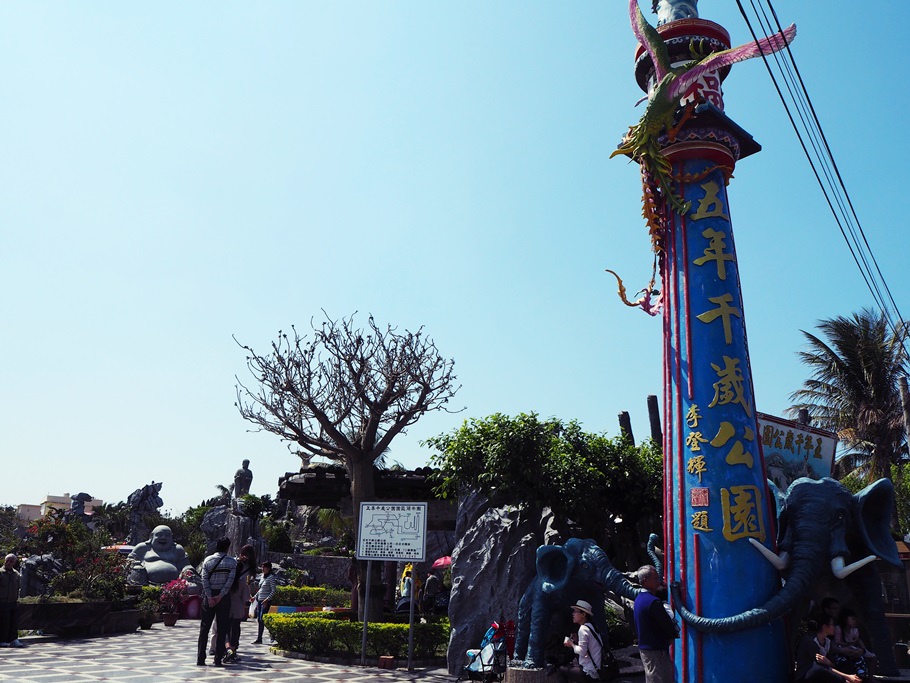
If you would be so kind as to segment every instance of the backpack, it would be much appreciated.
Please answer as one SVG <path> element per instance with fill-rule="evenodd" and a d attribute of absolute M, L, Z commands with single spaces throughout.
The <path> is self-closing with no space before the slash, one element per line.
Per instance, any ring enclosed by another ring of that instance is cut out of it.
<path fill-rule="evenodd" d="M 605 647 L 601 638 L 591 623 L 587 623 L 586 625 L 590 630 L 592 634 L 601 646 L 601 664 L 597 669 L 599 681 L 609 681 L 619 675 L 620 671 L 619 664 L 611 650 Z"/>

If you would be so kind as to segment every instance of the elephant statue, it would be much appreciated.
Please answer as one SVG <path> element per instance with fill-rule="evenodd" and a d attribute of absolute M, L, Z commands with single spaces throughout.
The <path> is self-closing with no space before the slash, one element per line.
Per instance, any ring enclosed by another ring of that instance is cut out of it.
<path fill-rule="evenodd" d="M 663 576 L 663 566 L 661 558 L 658 552 L 659 548 L 658 547 L 659 537 L 654 533 L 650 533 L 646 547 L 646 551 L 654 566 L 660 576 Z"/>
<path fill-rule="evenodd" d="M 680 597 L 678 583 L 671 586 L 676 608 L 684 621 L 697 630 L 709 633 L 727 633 L 763 626 L 791 611 L 807 598 L 814 587 L 828 579 L 828 571 L 850 589 L 870 637 L 868 644 L 878 655 L 880 672 L 884 674 L 897 673 L 885 619 L 879 574 L 873 560 L 880 559 L 897 567 L 901 566 L 896 545 L 890 534 L 890 523 L 894 500 L 893 484 L 887 479 L 878 480 L 853 496 L 841 482 L 828 478 L 817 480 L 799 478 L 790 485 L 784 496 L 770 480 L 769 486 L 776 500 L 778 509 L 778 555 L 754 539 L 748 539 L 781 573 L 786 582 L 765 604 L 739 614 L 720 618 L 706 618 L 690 612 Z"/>
<path fill-rule="evenodd" d="M 568 614 L 570 606 L 581 598 L 593 606 L 593 624 L 607 646 L 608 635 L 604 605 L 604 593 L 609 590 L 633 601 L 641 589 L 630 583 L 611 563 L 605 552 L 590 539 L 571 538 L 563 545 L 542 545 L 536 551 L 536 575 L 522 596 L 519 606 L 515 651 L 515 657 L 524 661 L 524 667 L 539 668 L 544 666 L 545 651 L 549 636 L 551 618 L 561 610 Z"/>

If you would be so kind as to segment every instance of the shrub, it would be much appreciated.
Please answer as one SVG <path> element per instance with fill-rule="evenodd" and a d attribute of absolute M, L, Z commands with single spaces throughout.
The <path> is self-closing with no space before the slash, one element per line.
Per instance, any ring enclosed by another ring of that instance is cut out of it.
<path fill-rule="evenodd" d="M 327 587 L 291 586 L 279 586 L 273 603 L 277 605 L 319 607 L 327 606 L 342 607 L 350 606 L 350 591 Z"/>
<path fill-rule="evenodd" d="M 363 626 L 361 622 L 351 621 L 321 613 L 298 613 L 294 614 L 269 614 L 264 617 L 265 624 L 281 649 L 298 652 L 312 656 L 341 656 L 353 659 L 360 655 Z M 407 624 L 379 623 L 369 622 L 367 628 L 367 655 L 372 657 L 386 655 L 401 657 L 407 655 L 409 637 Z M 431 658 L 445 652 L 449 640 L 450 624 L 446 618 L 430 622 L 414 624 L 414 658 Z"/>
<path fill-rule="evenodd" d="M 634 634 L 629 624 L 621 619 L 617 614 L 610 610 L 607 610 L 606 614 L 609 636 L 609 645 L 614 649 L 627 647 L 633 644 L 634 640 Z"/>

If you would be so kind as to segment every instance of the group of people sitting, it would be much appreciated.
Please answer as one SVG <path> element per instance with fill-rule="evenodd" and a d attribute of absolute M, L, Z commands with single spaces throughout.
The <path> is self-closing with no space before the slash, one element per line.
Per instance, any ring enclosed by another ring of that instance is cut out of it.
<path fill-rule="evenodd" d="M 820 612 L 808 622 L 808 631 L 801 641 L 797 651 L 796 664 L 796 683 L 859 683 L 868 679 L 876 661 L 875 654 L 866 648 L 860 636 L 858 622 L 854 612 L 842 608 L 838 600 L 830 597 L 822 601 Z"/>
<path fill-rule="evenodd" d="M 439 575 L 439 570 L 431 569 L 427 577 L 425 584 L 421 585 L 420 581 L 414 579 L 412 565 L 408 564 L 404 570 L 398 588 L 399 597 L 396 603 L 396 611 L 405 612 L 410 610 L 410 600 L 416 598 L 415 606 L 422 614 L 447 614 L 448 606 L 448 590 L 444 587 L 443 582 Z"/>

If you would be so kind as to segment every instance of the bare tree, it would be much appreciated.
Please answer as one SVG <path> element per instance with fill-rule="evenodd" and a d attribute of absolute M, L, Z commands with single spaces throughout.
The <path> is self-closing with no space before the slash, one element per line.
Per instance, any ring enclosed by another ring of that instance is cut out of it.
<path fill-rule="evenodd" d="M 321 456 L 344 464 L 350 476 L 356 530 L 361 502 L 374 499 L 373 467 L 395 437 L 427 412 L 443 409 L 460 387 L 455 385 L 454 360 L 442 358 L 433 341 L 425 336 L 423 330 L 399 332 L 390 325 L 382 329 L 370 315 L 367 330 L 354 328 L 354 315 L 335 321 L 327 317 L 318 327 L 312 320 L 313 337 L 301 336 L 293 326 L 290 336 L 280 331 L 267 356 L 257 354 L 251 347 L 237 342 L 247 353 L 246 362 L 258 386 L 249 389 L 237 378 L 237 406 L 243 418 L 301 448 L 300 457 Z"/>

